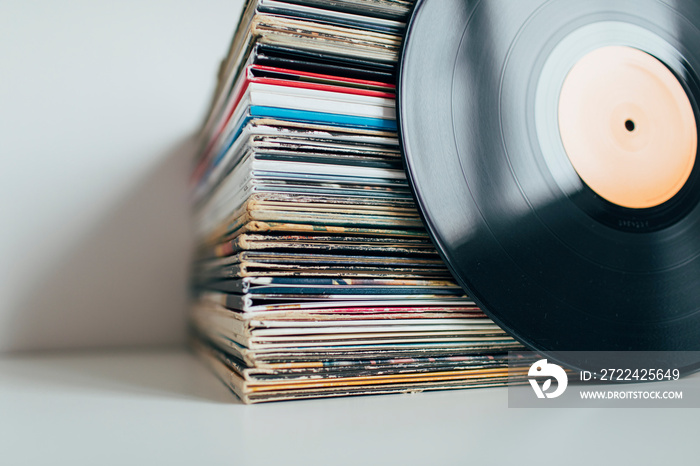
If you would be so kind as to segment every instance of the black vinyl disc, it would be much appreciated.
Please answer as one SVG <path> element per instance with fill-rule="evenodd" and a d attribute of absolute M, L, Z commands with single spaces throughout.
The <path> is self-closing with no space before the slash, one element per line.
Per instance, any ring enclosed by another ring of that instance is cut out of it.
<path fill-rule="evenodd" d="M 458 281 L 492 319 L 527 346 L 575 368 L 592 368 L 601 362 L 584 355 L 581 360 L 563 360 L 556 355 L 560 351 L 700 351 L 700 164 L 694 164 L 681 189 L 664 202 L 642 208 L 623 206 L 600 195 L 580 177 L 562 143 L 557 112 L 562 85 L 573 66 L 587 54 L 604 47 L 624 47 L 642 51 L 665 65 L 682 87 L 695 120 L 699 122 L 700 82 L 700 2 L 677 0 L 422 0 L 417 3 L 407 31 L 399 74 L 398 113 L 401 141 L 407 173 L 422 216 L 437 248 Z M 677 364 L 690 371 L 700 365 L 700 353 L 688 353 Z"/>

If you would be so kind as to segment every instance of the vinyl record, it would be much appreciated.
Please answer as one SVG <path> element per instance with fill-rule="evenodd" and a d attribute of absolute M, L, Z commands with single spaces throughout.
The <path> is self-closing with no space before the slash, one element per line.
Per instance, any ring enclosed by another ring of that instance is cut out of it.
<path fill-rule="evenodd" d="M 406 168 L 421 214 L 438 249 L 458 281 L 496 322 L 531 348 L 557 358 L 557 351 L 694 351 L 700 349 L 700 170 L 697 162 L 700 52 L 700 3 L 687 1 L 631 0 L 549 0 L 422 0 L 417 3 L 407 34 L 400 68 L 398 117 Z M 675 363 L 689 371 L 700 363 L 700 357 L 687 352 Z M 591 355 L 563 362 L 578 368 L 595 367 L 599 362 Z"/>

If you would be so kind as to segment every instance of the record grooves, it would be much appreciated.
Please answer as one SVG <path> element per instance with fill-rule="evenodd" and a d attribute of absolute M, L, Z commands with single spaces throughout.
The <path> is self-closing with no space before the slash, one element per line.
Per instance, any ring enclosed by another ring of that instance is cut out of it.
<path fill-rule="evenodd" d="M 405 167 L 422 217 L 439 252 L 458 281 L 494 321 L 531 348 L 557 359 L 557 351 L 694 351 L 700 349 L 700 211 L 700 166 L 696 162 L 700 56 L 695 52 L 700 44 L 700 6 L 694 2 L 644 0 L 637 2 L 578 1 L 574 9 L 568 1 L 490 1 L 424 0 L 417 2 L 403 47 L 397 91 L 397 115 Z M 579 360 L 560 361 L 576 368 L 594 368 L 600 363 L 593 352 Z M 679 353 L 678 366 L 693 371 L 700 363 L 698 357 Z M 605 60 L 621 65 L 606 75 Z M 565 82 L 574 83 L 574 93 L 566 93 Z M 593 86 L 597 75 L 609 78 Z M 617 79 L 628 84 L 608 88 Z M 583 70 L 578 81 L 574 69 Z"/>

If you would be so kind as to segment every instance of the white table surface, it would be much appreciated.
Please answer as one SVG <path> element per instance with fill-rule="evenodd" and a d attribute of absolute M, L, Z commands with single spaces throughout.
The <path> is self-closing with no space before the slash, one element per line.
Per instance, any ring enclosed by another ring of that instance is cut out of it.
<path fill-rule="evenodd" d="M 289 402 L 244 406 L 192 355 L 184 349 L 21 355 L 0 358 L 0 464 L 5 465 L 115 465 L 138 464 L 168 465 L 233 464 L 539 464 L 698 464 L 696 451 L 700 438 L 700 409 L 508 409 L 506 389 L 485 389 L 403 395 L 359 397 Z"/>

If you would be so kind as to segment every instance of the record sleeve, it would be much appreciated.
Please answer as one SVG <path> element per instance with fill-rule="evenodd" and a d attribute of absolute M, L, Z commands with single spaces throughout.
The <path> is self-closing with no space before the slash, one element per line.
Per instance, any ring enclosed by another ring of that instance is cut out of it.
<path fill-rule="evenodd" d="M 229 387 L 247 403 L 320 397 L 386 393 L 502 385 L 509 380 L 506 352 L 521 346 L 477 307 L 452 278 L 429 238 L 414 202 L 403 166 L 396 121 L 396 63 L 411 2 L 402 0 L 249 0 L 222 68 L 210 111 L 203 127 L 191 179 L 197 248 L 193 258 L 190 321 L 193 344 Z"/>

